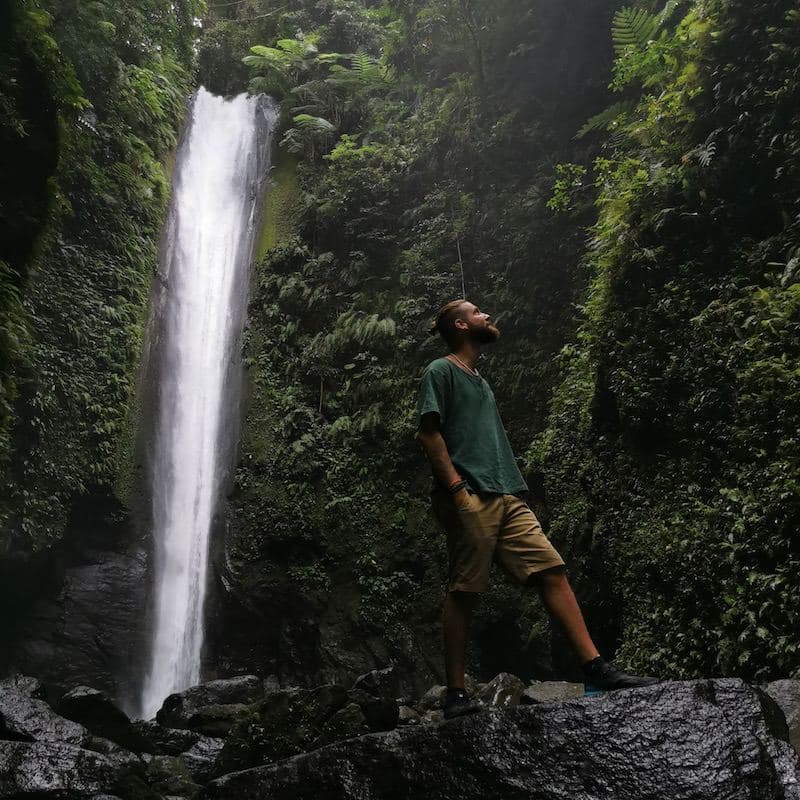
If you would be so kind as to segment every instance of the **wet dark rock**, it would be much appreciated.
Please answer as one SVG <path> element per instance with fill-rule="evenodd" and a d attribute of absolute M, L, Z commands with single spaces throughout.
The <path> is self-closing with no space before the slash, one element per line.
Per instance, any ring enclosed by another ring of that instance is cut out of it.
<path fill-rule="evenodd" d="M 178 755 L 188 750 L 202 738 L 201 734 L 195 731 L 165 727 L 154 721 L 136 720 L 131 723 L 137 732 L 151 744 L 154 752 L 167 755 Z"/>
<path fill-rule="evenodd" d="M 234 703 L 232 704 L 202 706 L 191 713 L 187 718 L 185 723 L 188 728 L 209 737 L 224 738 L 237 723 L 250 715 L 253 705 Z"/>
<path fill-rule="evenodd" d="M 525 689 L 519 701 L 524 704 L 533 704 L 560 701 L 577 698 L 584 696 L 584 685 L 580 683 L 575 683 L 560 681 L 545 681 L 534 683 Z"/>
<path fill-rule="evenodd" d="M 89 687 L 79 686 L 66 693 L 57 704 L 56 709 L 61 716 L 80 724 L 96 735 L 108 739 L 133 752 L 155 752 L 153 745 L 137 731 L 126 714 L 114 705 L 105 693 Z"/>
<path fill-rule="evenodd" d="M 483 687 L 476 695 L 477 699 L 486 705 L 495 708 L 512 708 L 518 705 L 526 687 L 522 680 L 516 676 L 509 673 L 500 673 Z"/>
<path fill-rule="evenodd" d="M 17 570 L 7 566 L 2 575 L 5 607 L 14 610 L 15 619 L 9 624 L 10 634 L 0 654 L 0 668 L 37 676 L 48 689 L 51 684 L 69 687 L 84 683 L 102 690 L 123 704 L 133 700 L 148 650 L 148 631 L 142 609 L 146 604 L 148 585 L 148 555 L 128 511 L 109 495 L 88 495 L 76 504 L 63 543 L 49 554 L 20 564 Z"/>
<path fill-rule="evenodd" d="M 420 713 L 424 714 L 425 712 L 443 708 L 447 690 L 446 686 L 439 685 L 431 688 L 422 696 L 417 707 Z"/>
<path fill-rule="evenodd" d="M 789 739 L 796 752 L 800 753 L 800 680 L 784 679 L 771 682 L 762 688 L 780 708 L 787 722 Z"/>
<path fill-rule="evenodd" d="M 105 755 L 62 742 L 36 742 L 0 741 L 0 798 L 28 798 L 62 800 L 112 795 L 125 800 L 158 800 L 158 796 L 144 782 L 144 766 L 131 754 Z"/>
<path fill-rule="evenodd" d="M 369 726 L 370 730 L 374 732 L 390 730 L 397 726 L 399 715 L 399 708 L 396 700 L 390 697 L 380 697 L 361 691 L 353 689 L 348 694 L 349 698 L 359 705 Z"/>
<path fill-rule="evenodd" d="M 200 784 L 205 783 L 213 777 L 219 774 L 217 763 L 224 745 L 224 739 L 201 736 L 191 747 L 181 754 L 181 758 L 193 780 Z"/>
<path fill-rule="evenodd" d="M 212 782 L 202 796 L 208 800 L 306 800 L 313 797 L 322 800 L 482 800 L 487 797 L 601 800 L 795 800 L 800 797 L 800 763 L 788 743 L 774 737 L 766 722 L 759 693 L 738 679 L 667 683 L 590 698 L 490 711 L 461 717 L 440 725 L 407 726 L 388 733 L 372 734 L 332 745 L 275 764 L 226 775 Z"/>
<path fill-rule="evenodd" d="M 194 796 L 200 791 L 201 786 L 194 782 L 186 765 L 180 757 L 161 755 L 148 757 L 145 775 L 145 779 L 152 790 L 160 796 L 189 798 Z"/>
<path fill-rule="evenodd" d="M 224 745 L 224 739 L 205 736 L 195 731 L 165 728 L 153 721 L 136 720 L 132 723 L 138 734 L 147 740 L 154 751 L 161 755 L 179 756 L 193 782 L 201 784 L 220 774 L 215 765 Z"/>
<path fill-rule="evenodd" d="M 0 690 L 7 689 L 12 689 L 21 693 L 30 698 L 45 699 L 45 691 L 40 681 L 36 678 L 19 674 L 16 674 L 0 680 Z"/>
<path fill-rule="evenodd" d="M 310 689 L 287 689 L 271 694 L 259 703 L 252 706 L 250 716 L 239 723 L 232 729 L 221 754 L 219 768 L 222 772 L 226 772 L 272 762 L 307 750 L 322 732 L 327 721 L 349 702 L 348 692 L 344 687 L 334 684 Z"/>
<path fill-rule="evenodd" d="M 255 676 L 249 675 L 225 679 L 215 680 L 192 687 L 182 692 L 169 695 L 156 715 L 157 722 L 167 727 L 201 729 L 189 723 L 193 718 L 204 717 L 220 718 L 224 716 L 223 712 L 206 710 L 200 714 L 201 709 L 228 705 L 243 706 L 259 700 L 265 695 L 262 680 Z"/>
<path fill-rule="evenodd" d="M 63 718 L 54 712 L 48 704 L 41 700 L 29 696 L 18 689 L 5 688 L 0 690 L 0 739 L 34 742 L 57 742 L 82 747 L 89 745 L 92 739 L 90 733 L 80 724 Z"/>
<path fill-rule="evenodd" d="M 398 714 L 398 725 L 407 725 L 418 724 L 421 720 L 420 715 L 411 707 L 407 705 L 399 705 Z"/>
<path fill-rule="evenodd" d="M 315 749 L 334 742 L 370 733 L 370 727 L 363 711 L 359 704 L 352 702 L 340 709 L 325 723 L 320 734 L 309 749 Z"/>
<path fill-rule="evenodd" d="M 400 691 L 400 680 L 396 669 L 392 666 L 378 670 L 373 670 L 362 675 L 357 678 L 353 685 L 352 690 L 365 692 L 375 696 L 390 699 L 396 698 Z"/>

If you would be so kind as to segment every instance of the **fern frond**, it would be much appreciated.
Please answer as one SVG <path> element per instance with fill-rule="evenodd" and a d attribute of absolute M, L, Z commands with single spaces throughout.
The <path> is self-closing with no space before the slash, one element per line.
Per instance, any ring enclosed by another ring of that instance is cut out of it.
<path fill-rule="evenodd" d="M 324 118 L 303 113 L 293 116 L 293 122 L 300 128 L 311 132 L 320 133 L 331 133 L 336 130 L 334 125 Z"/>
<path fill-rule="evenodd" d="M 659 21 L 660 25 L 665 24 L 671 17 L 682 1 L 683 0 L 668 0 L 661 12 L 659 16 Z"/>
<path fill-rule="evenodd" d="M 318 52 L 317 47 L 312 43 L 306 39 L 281 39 L 276 42 L 278 48 L 288 54 L 297 59 L 302 59 L 310 55 L 314 55 Z"/>
<path fill-rule="evenodd" d="M 612 26 L 612 37 L 616 54 L 621 55 L 631 47 L 642 51 L 653 37 L 660 26 L 661 20 L 659 16 L 648 12 L 640 8 L 624 7 L 614 14 Z"/>
<path fill-rule="evenodd" d="M 587 120 L 575 136 L 576 139 L 581 138 L 592 132 L 599 130 L 611 130 L 618 127 L 624 122 L 635 107 L 636 101 L 632 99 L 627 99 L 615 103 Z"/>

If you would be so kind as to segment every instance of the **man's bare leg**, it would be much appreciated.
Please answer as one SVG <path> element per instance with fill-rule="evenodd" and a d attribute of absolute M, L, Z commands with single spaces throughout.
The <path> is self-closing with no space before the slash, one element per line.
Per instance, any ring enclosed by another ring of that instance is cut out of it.
<path fill-rule="evenodd" d="M 587 684 L 591 684 L 595 689 L 608 690 L 647 686 L 659 682 L 657 678 L 629 674 L 604 660 L 599 654 L 586 627 L 582 613 L 569 583 L 564 567 L 557 567 L 532 575 L 530 581 L 536 585 L 545 605 L 552 617 L 563 629 L 580 660 Z"/>
<path fill-rule="evenodd" d="M 476 593 L 455 591 L 447 593 L 442 612 L 442 622 L 445 652 L 445 664 L 448 689 L 464 689 L 465 654 L 467 635 L 472 612 L 476 604 L 478 597 Z"/>
<path fill-rule="evenodd" d="M 535 583 L 546 607 L 552 617 L 563 628 L 582 665 L 598 657 L 599 653 L 588 631 L 580 608 L 567 578 L 566 571 L 562 566 L 544 570 L 531 576 L 531 582 Z"/>

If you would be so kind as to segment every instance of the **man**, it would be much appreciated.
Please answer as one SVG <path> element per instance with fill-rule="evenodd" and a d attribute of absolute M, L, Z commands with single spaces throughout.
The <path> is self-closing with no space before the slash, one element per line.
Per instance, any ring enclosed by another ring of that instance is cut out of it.
<path fill-rule="evenodd" d="M 464 689 L 464 656 L 469 620 L 479 594 L 487 589 L 491 563 L 494 559 L 516 582 L 537 588 L 550 615 L 563 628 L 582 665 L 587 682 L 600 689 L 617 689 L 653 684 L 658 679 L 629 675 L 601 658 L 589 634 L 580 609 L 567 578 L 563 560 L 544 535 L 536 517 L 520 496 L 528 490 L 514 457 L 496 405 L 493 392 L 475 367 L 481 347 L 497 340 L 501 334 L 488 315 L 471 302 L 459 299 L 442 306 L 429 332 L 441 334 L 452 352 L 430 363 L 423 372 L 418 403 L 419 438 L 430 462 L 435 482 L 431 497 L 434 516 L 446 533 L 449 562 L 449 587 L 442 613 L 446 670 L 448 687 L 444 711 L 446 719 L 479 710 L 480 706 Z"/>

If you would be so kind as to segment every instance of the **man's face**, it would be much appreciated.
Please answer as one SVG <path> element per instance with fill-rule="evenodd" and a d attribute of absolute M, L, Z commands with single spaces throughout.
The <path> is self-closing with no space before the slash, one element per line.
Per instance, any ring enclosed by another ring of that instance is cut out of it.
<path fill-rule="evenodd" d="M 500 330 L 491 322 L 491 318 L 489 314 L 481 311 L 479 307 L 466 301 L 462 306 L 459 315 L 457 319 L 462 321 L 467 324 L 468 328 L 467 333 L 468 337 L 476 343 L 483 344 L 493 342 L 499 338 L 500 334 Z M 457 325 L 462 330 L 463 326 Z"/>

